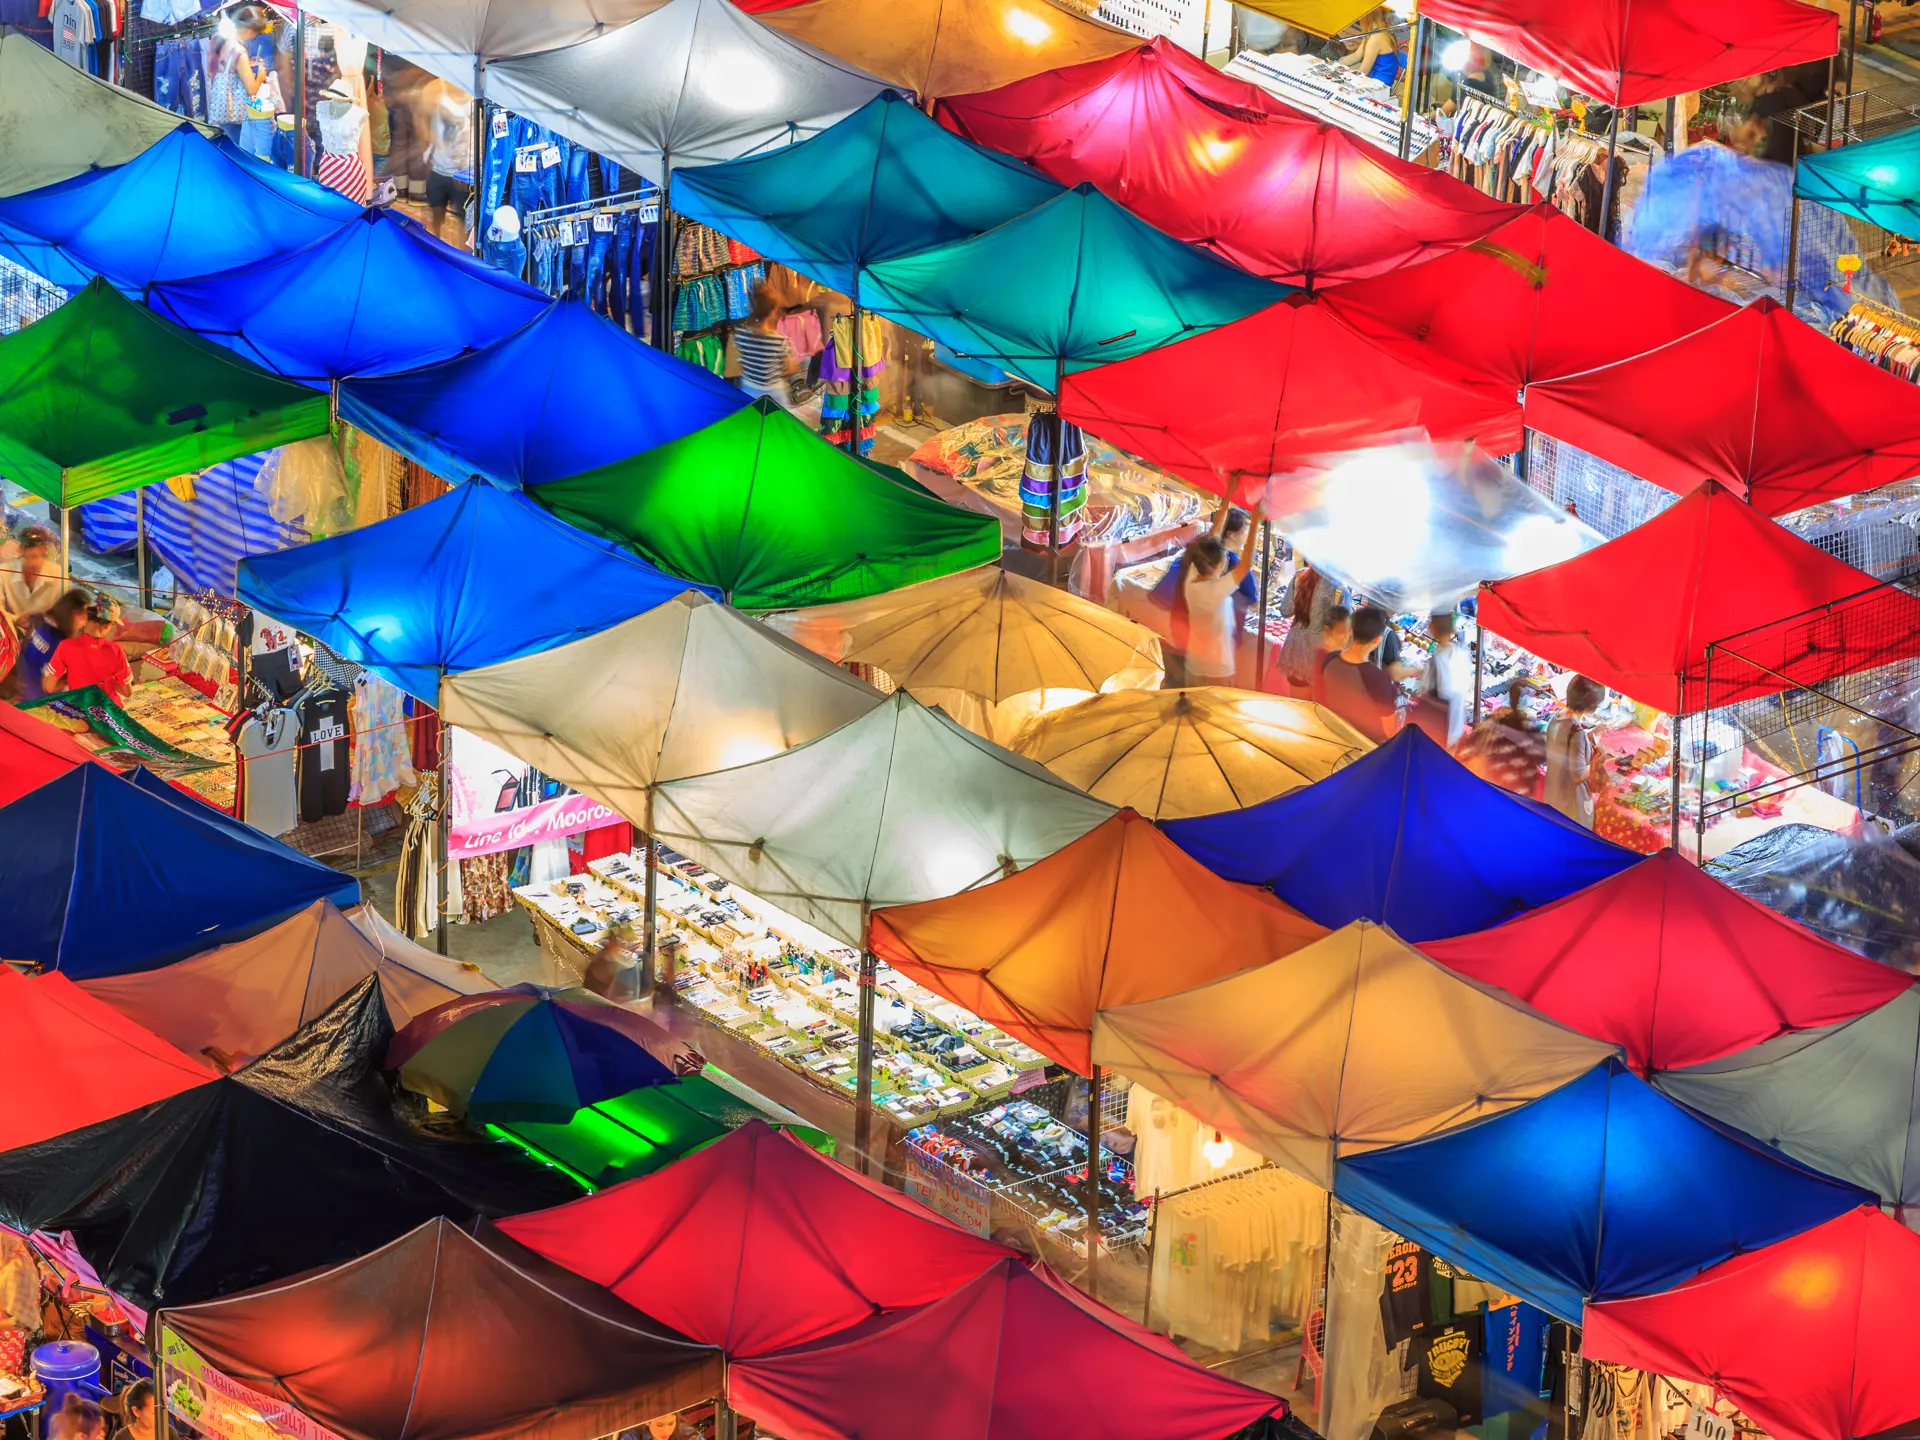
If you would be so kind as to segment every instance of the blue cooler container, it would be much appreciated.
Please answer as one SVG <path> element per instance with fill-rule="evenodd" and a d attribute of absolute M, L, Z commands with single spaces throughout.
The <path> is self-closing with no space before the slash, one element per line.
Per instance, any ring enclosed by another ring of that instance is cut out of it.
<path fill-rule="evenodd" d="M 46 1414 L 51 1415 L 60 1409 L 67 1394 L 73 1393 L 92 1400 L 104 1399 L 105 1393 L 99 1383 L 101 1364 L 100 1352 L 93 1345 L 71 1341 L 58 1341 L 40 1345 L 32 1352 L 31 1369 L 46 1392 Z"/>

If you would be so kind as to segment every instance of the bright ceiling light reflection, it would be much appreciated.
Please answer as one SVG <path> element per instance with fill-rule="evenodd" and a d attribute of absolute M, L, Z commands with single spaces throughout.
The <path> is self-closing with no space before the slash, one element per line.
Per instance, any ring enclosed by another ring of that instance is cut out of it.
<path fill-rule="evenodd" d="M 1456 39 L 1445 46 L 1440 53 L 1440 63 L 1443 69 L 1455 73 L 1462 72 L 1471 55 L 1471 43 L 1465 39 Z"/>
<path fill-rule="evenodd" d="M 1198 163 L 1217 173 L 1236 157 L 1246 144 L 1245 136 L 1237 139 L 1217 136 L 1200 137 L 1196 136 L 1190 142 L 1190 153 Z"/>
<path fill-rule="evenodd" d="M 778 71 L 764 58 L 745 49 L 706 59 L 694 68 L 699 84 L 709 100 L 718 108 L 738 113 L 778 108 L 784 91 Z"/>
<path fill-rule="evenodd" d="M 1045 43 L 1052 37 L 1054 28 L 1048 20 L 1039 14 L 1018 6 L 1012 6 L 1005 12 L 1004 22 L 1006 29 L 1018 40 L 1031 47 L 1037 47 Z"/>
<path fill-rule="evenodd" d="M 1900 178 L 1900 171 L 1895 167 L 1885 164 L 1872 166 L 1866 173 L 1866 178 L 1871 182 L 1877 185 L 1887 186 L 1895 184 Z"/>
<path fill-rule="evenodd" d="M 1587 547 L 1579 527 L 1549 515 L 1531 515 L 1519 520 L 1508 535 L 1502 564 L 1506 575 L 1518 575 L 1563 562 L 1583 553 Z"/>

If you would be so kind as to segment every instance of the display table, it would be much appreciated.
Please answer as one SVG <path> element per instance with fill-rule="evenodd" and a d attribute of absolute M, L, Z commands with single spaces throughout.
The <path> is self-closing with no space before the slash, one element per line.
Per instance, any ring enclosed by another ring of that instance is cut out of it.
<path fill-rule="evenodd" d="M 116 704 L 95 687 L 53 695 L 20 707 L 68 732 L 80 746 L 116 768 L 143 767 L 186 788 L 226 813 L 234 813 L 238 761 L 226 729 L 229 716 L 175 676 L 164 676 L 135 684 L 125 705 Z"/>
<path fill-rule="evenodd" d="M 1265 54 L 1250 50 L 1240 52 L 1225 66 L 1226 73 L 1256 85 L 1291 106 L 1321 118 L 1389 153 L 1398 154 L 1403 107 L 1390 89 L 1346 67 L 1301 54 Z M 1415 116 L 1409 154 L 1417 160 L 1439 139 L 1439 132 L 1425 117 Z"/>

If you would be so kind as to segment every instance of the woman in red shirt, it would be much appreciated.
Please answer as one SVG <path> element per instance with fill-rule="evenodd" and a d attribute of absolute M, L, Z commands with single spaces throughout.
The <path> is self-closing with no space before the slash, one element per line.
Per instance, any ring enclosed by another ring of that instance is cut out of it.
<path fill-rule="evenodd" d="M 47 665 L 47 690 L 75 690 L 96 685 L 115 702 L 124 703 L 132 691 L 132 672 L 124 650 L 110 638 L 118 618 L 118 605 L 108 597 L 97 597 L 87 605 L 81 633 L 60 642 Z"/>

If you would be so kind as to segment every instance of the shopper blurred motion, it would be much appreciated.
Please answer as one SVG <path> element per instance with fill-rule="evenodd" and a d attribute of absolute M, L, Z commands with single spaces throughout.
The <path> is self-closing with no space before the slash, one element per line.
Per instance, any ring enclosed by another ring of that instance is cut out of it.
<path fill-rule="evenodd" d="M 1550 721 L 1546 733 L 1546 803 L 1590 830 L 1594 825 L 1595 797 L 1608 787 L 1603 755 L 1593 737 L 1596 713 L 1609 697 L 1607 689 L 1584 676 L 1575 675 L 1568 684 L 1564 710 Z"/>

